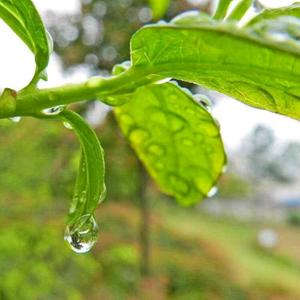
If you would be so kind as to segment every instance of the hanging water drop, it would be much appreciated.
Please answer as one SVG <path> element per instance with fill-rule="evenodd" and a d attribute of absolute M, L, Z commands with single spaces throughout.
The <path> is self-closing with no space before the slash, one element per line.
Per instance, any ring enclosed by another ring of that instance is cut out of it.
<path fill-rule="evenodd" d="M 211 198 L 212 197 L 216 195 L 218 191 L 218 189 L 215 185 L 214 188 L 213 186 L 207 194 L 207 197 Z"/>
<path fill-rule="evenodd" d="M 12 122 L 17 123 L 21 121 L 21 117 L 19 116 L 14 117 L 10 118 L 10 119 Z"/>
<path fill-rule="evenodd" d="M 93 215 L 88 214 L 82 216 L 73 223 L 67 226 L 64 238 L 69 244 L 72 250 L 77 253 L 85 253 L 89 251 L 97 241 L 98 231 L 98 226 Z"/>
<path fill-rule="evenodd" d="M 57 115 L 62 112 L 62 110 L 66 107 L 62 106 L 54 106 L 56 107 L 49 108 L 42 110 L 42 113 L 45 115 L 51 116 L 52 115 Z"/>

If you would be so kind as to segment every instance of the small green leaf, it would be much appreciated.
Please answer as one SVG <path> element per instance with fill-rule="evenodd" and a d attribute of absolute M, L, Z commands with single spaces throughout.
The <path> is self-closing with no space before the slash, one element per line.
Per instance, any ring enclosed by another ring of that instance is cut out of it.
<path fill-rule="evenodd" d="M 170 4 L 170 0 L 149 0 L 149 3 L 152 10 L 153 18 L 154 20 L 158 20 L 162 18 L 165 14 L 167 11 Z"/>
<path fill-rule="evenodd" d="M 137 89 L 128 103 L 114 109 L 115 113 L 121 128 L 149 172 L 164 192 L 175 197 L 181 205 L 190 205 L 196 203 L 205 197 L 216 183 L 223 169 L 226 160 L 218 126 L 206 109 L 195 101 L 192 95 L 187 93 L 178 86 L 172 83 L 158 85 L 150 85 Z"/>
<path fill-rule="evenodd" d="M 253 18 L 248 22 L 247 26 L 251 26 L 263 21 L 272 19 L 276 19 L 280 17 L 290 16 L 293 17 L 300 18 L 300 4 L 296 3 L 292 5 L 287 7 L 283 7 L 275 9 L 265 9 Z"/>
<path fill-rule="evenodd" d="M 244 16 L 247 11 L 251 6 L 253 2 L 253 0 L 240 0 L 240 1 L 233 10 L 228 16 L 226 19 L 227 20 L 234 20 L 238 21 L 239 20 Z"/>
<path fill-rule="evenodd" d="M 224 19 L 228 11 L 228 9 L 230 5 L 232 2 L 232 0 L 219 0 L 219 2 L 216 11 L 214 15 L 214 19 L 219 20 Z"/>
<path fill-rule="evenodd" d="M 213 24 L 180 25 L 172 24 L 147 26 L 143 28 L 134 35 L 131 42 L 132 71 L 140 72 L 140 74 L 158 75 L 199 84 L 205 87 L 233 97 L 249 105 L 288 116 L 300 120 L 300 49 L 287 44 L 268 40 L 231 25 Z"/>
<path fill-rule="evenodd" d="M 33 3 L 29 0 L 0 0 L 0 16 L 23 41 L 35 55 L 36 67 L 34 78 L 32 79 L 32 83 L 36 83 L 43 75 L 43 71 L 44 71 L 48 64 L 50 52 L 47 34 L 40 16 Z"/>
<path fill-rule="evenodd" d="M 79 169 L 73 198 L 70 210 L 68 223 L 73 223 L 81 217 L 85 215 L 93 215 L 95 210 L 100 202 L 104 199 L 106 192 L 104 178 L 105 170 L 103 150 L 95 133 L 84 120 L 77 114 L 68 110 L 64 110 L 59 116 L 74 130 L 80 141 L 82 151 Z"/>

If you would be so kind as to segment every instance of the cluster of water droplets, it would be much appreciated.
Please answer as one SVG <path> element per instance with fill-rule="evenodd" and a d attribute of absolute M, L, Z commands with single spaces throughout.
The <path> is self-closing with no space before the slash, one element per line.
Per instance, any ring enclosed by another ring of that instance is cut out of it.
<path fill-rule="evenodd" d="M 65 233 L 64 239 L 68 242 L 72 250 L 77 253 L 85 253 L 89 251 L 93 246 L 96 242 L 98 237 L 98 226 L 93 215 L 87 214 L 80 217 L 74 222 L 67 226 Z"/>

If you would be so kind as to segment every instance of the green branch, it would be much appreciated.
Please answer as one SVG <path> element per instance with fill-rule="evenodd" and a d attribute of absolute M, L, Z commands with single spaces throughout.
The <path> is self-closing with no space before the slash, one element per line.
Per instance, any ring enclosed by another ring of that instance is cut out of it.
<path fill-rule="evenodd" d="M 8 118 L 16 116 L 28 116 L 39 115 L 42 110 L 61 105 L 66 105 L 77 102 L 96 99 L 100 100 L 104 103 L 117 106 L 123 103 L 119 102 L 110 103 L 107 99 L 108 97 L 130 93 L 138 87 L 154 81 L 154 78 L 148 77 L 144 70 L 140 70 L 136 68 L 132 68 L 127 71 L 119 75 L 108 78 L 93 77 L 85 82 L 77 84 L 71 84 L 58 87 L 43 89 L 27 89 L 18 93 L 8 89 L 4 92 L 0 98 L 0 118 Z"/>

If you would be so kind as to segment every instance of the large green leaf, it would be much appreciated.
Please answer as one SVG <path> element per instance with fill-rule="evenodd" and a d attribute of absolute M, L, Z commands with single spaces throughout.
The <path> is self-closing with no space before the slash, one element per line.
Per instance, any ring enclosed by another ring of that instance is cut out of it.
<path fill-rule="evenodd" d="M 67 110 L 64 110 L 59 116 L 72 127 L 79 139 L 82 151 L 80 165 L 77 178 L 74 195 L 70 210 L 69 219 L 69 223 L 73 223 L 77 219 L 85 215 L 92 215 L 100 202 L 104 199 L 106 188 L 105 190 L 104 176 L 105 170 L 103 150 L 95 133 L 81 117 L 75 113 Z"/>
<path fill-rule="evenodd" d="M 146 26 L 135 34 L 131 42 L 131 50 L 133 70 L 142 74 L 159 75 L 195 83 L 233 97 L 249 105 L 289 116 L 300 120 L 300 48 L 277 42 L 267 41 L 232 25 L 225 25 L 213 23 L 196 24 L 178 25 L 174 24 Z"/>
<path fill-rule="evenodd" d="M 47 35 L 43 23 L 39 14 L 31 0 L 0 0 L 0 16 L 24 42 L 29 48 L 35 56 L 36 66 L 36 71 L 33 80 L 33 82 L 37 81 L 48 64 L 50 52 Z"/>
<path fill-rule="evenodd" d="M 175 84 L 168 83 L 160 85 L 150 85 L 138 89 L 133 93 L 129 102 L 122 106 L 115 108 L 115 113 L 121 128 L 149 172 L 156 181 L 162 190 L 168 194 L 175 196 L 179 203 L 186 205 L 194 204 L 206 196 L 214 186 L 223 169 L 226 160 L 218 126 L 207 110 L 195 101 L 192 95 L 187 93 Z"/>

